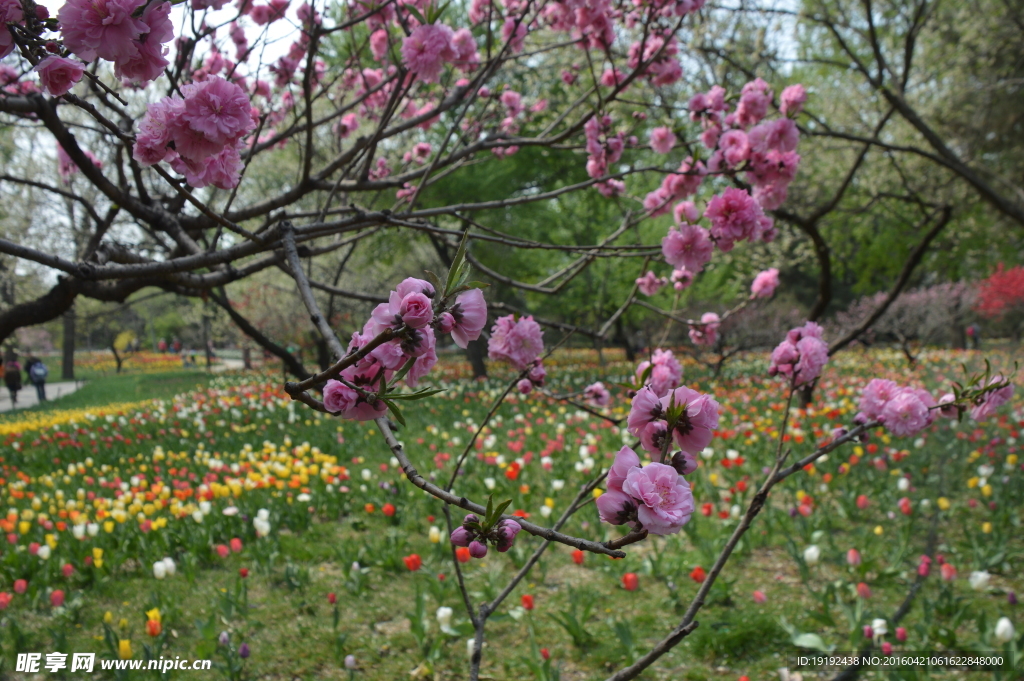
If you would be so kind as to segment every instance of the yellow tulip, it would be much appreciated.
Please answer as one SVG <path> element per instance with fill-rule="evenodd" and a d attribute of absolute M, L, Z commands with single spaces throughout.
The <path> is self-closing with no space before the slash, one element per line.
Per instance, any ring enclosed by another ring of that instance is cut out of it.
<path fill-rule="evenodd" d="M 113 616 L 111 611 L 106 611 L 103 618 L 104 623 L 109 624 L 111 624 L 113 620 Z"/>
<path fill-rule="evenodd" d="M 940 510 L 945 511 L 949 510 L 951 504 L 947 497 L 940 497 L 937 501 L 938 507 L 939 505 Z"/>
<path fill-rule="evenodd" d="M 993 527 L 991 522 L 984 522 L 982 526 L 982 529 L 983 533 L 987 534 L 992 532 Z"/>
<path fill-rule="evenodd" d="M 121 659 L 128 659 L 132 658 L 133 654 L 130 640 L 122 639 L 119 642 L 118 654 Z"/>
<path fill-rule="evenodd" d="M 593 497 L 596 499 L 600 497 L 603 493 L 603 492 L 604 491 L 599 488 L 595 488 L 593 491 Z"/>
<path fill-rule="evenodd" d="M 153 609 L 145 612 L 148 620 L 157 622 L 161 622 L 161 614 L 158 608 Z"/>

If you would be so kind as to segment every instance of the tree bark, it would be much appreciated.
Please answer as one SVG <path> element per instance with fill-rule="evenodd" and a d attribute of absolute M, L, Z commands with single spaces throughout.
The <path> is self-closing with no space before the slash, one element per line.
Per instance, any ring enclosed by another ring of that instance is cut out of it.
<path fill-rule="evenodd" d="M 484 359 L 486 352 L 484 342 L 481 338 L 468 343 L 466 350 L 466 354 L 471 364 L 473 371 L 473 378 L 487 378 L 487 371 Z"/>
<path fill-rule="evenodd" d="M 74 358 L 76 342 L 75 336 L 76 332 L 76 318 L 73 304 L 63 313 L 63 345 L 62 368 L 62 380 L 74 380 Z"/>

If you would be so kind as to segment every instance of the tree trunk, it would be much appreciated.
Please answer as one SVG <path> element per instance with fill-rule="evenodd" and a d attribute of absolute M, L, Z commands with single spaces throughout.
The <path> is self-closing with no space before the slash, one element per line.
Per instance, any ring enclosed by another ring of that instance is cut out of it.
<path fill-rule="evenodd" d="M 205 354 L 205 361 L 207 370 L 211 369 L 212 362 L 212 358 L 210 332 L 210 318 L 204 313 L 202 321 L 202 338 Z"/>
<path fill-rule="evenodd" d="M 63 315 L 63 346 L 62 369 L 62 380 L 74 380 L 74 365 L 76 322 L 74 307 L 73 304 Z"/>
<path fill-rule="evenodd" d="M 620 316 L 616 321 L 615 327 L 616 329 L 614 340 L 622 346 L 625 352 L 627 361 L 632 363 L 636 361 L 636 353 L 625 331 L 624 325 Z"/>
<path fill-rule="evenodd" d="M 484 361 L 485 351 L 486 353 L 484 340 L 478 339 L 468 343 L 466 351 L 466 354 L 472 366 L 473 372 L 473 378 L 487 378 L 487 373 L 486 365 Z"/>

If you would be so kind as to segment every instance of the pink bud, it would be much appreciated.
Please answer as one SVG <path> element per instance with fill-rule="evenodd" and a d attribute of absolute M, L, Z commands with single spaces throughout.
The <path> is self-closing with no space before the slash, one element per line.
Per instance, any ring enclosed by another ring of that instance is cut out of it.
<path fill-rule="evenodd" d="M 866 583 L 862 582 L 857 585 L 856 589 L 858 597 L 866 600 L 871 597 L 871 591 L 869 586 Z"/>
<path fill-rule="evenodd" d="M 486 556 L 488 549 L 486 544 L 478 541 L 472 541 L 469 545 L 469 551 L 471 556 L 475 558 L 482 558 Z"/>
<path fill-rule="evenodd" d="M 532 391 L 533 387 L 533 383 L 528 379 L 524 378 L 517 383 L 517 390 L 522 394 L 528 394 Z"/>
<path fill-rule="evenodd" d="M 848 550 L 846 558 L 849 565 L 853 567 L 861 566 L 862 560 L 861 555 L 857 550 L 852 548 L 853 549 Z"/>
<path fill-rule="evenodd" d="M 886 641 L 881 644 L 881 649 L 884 655 L 888 656 L 892 655 L 893 647 L 891 643 Z"/>
<path fill-rule="evenodd" d="M 455 325 L 455 318 L 449 312 L 444 312 L 439 316 L 438 321 L 439 330 L 443 334 L 451 332 Z"/>
<path fill-rule="evenodd" d="M 863 631 L 865 638 L 873 638 L 874 634 L 873 628 L 869 625 L 865 625 L 863 628 Z"/>
<path fill-rule="evenodd" d="M 758 604 L 762 604 L 766 602 L 766 596 L 763 592 L 759 590 L 755 590 L 753 593 L 754 602 Z"/>
<path fill-rule="evenodd" d="M 906 628 L 902 627 L 897 627 L 895 633 L 896 639 L 900 642 L 905 642 L 907 639 L 907 633 Z"/>

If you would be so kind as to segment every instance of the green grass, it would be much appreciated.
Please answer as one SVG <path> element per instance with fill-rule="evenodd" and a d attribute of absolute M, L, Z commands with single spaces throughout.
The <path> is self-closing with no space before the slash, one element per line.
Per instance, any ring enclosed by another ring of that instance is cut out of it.
<path fill-rule="evenodd" d="M 61 409 L 75 409 L 101 406 L 112 403 L 129 402 L 155 398 L 169 398 L 180 393 L 206 386 L 214 376 L 201 370 L 180 370 L 163 373 L 125 373 L 98 378 L 88 381 L 74 393 L 27 409 L 20 409 L 0 416 L 0 421 L 18 420 L 20 414 Z M 49 386 L 48 393 L 53 394 L 53 389 Z"/>

